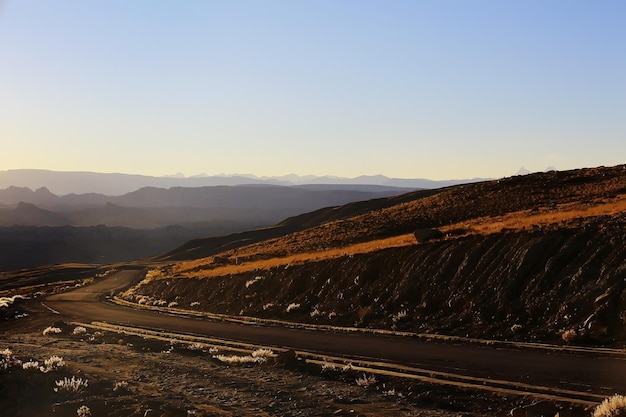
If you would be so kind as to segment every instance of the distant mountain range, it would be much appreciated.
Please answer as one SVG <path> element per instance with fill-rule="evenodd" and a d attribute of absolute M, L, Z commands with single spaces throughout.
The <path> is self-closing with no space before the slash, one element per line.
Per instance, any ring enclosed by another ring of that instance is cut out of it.
<path fill-rule="evenodd" d="M 37 170 L 0 171 L 0 271 L 60 262 L 115 262 L 150 256 L 169 251 L 192 239 L 222 236 L 247 230 L 264 229 L 297 215 L 354 202 L 381 199 L 424 188 L 438 188 L 472 180 L 442 181 L 392 179 L 382 176 L 366 176 L 349 179 L 332 177 L 308 177 L 290 176 L 274 178 L 263 178 L 248 176 L 225 176 L 184 178 L 81 172 L 61 172 Z"/>
<path fill-rule="evenodd" d="M 164 188 L 179 187 L 190 187 L 252 185 L 272 185 L 293 186 L 316 185 L 356 186 L 371 185 L 390 187 L 400 187 L 413 189 L 436 188 L 484 180 L 480 178 L 437 181 L 419 178 L 411 179 L 390 178 L 381 175 L 346 178 L 330 176 L 305 176 L 291 175 L 276 177 L 259 177 L 252 175 L 233 175 L 180 177 L 176 176 L 160 177 L 113 173 L 75 172 L 67 172 L 31 169 L 12 170 L 0 171 L 0 189 L 5 189 L 12 186 L 17 187 L 29 188 L 33 190 L 44 188 L 57 195 L 96 193 L 111 196 L 122 195 L 146 187 Z"/>
<path fill-rule="evenodd" d="M 10 187 L 0 191 L 0 226 L 90 226 L 101 225 L 142 229 L 150 229 L 175 225 L 190 228 L 204 227 L 207 222 L 234 222 L 244 224 L 248 227 L 272 225 L 290 216 L 325 207 L 341 205 L 350 202 L 392 196 L 412 191 L 404 188 L 377 186 L 354 186 L 354 190 L 347 186 L 312 186 L 290 187 L 270 185 L 249 185 L 245 186 L 220 186 L 189 188 L 175 187 L 168 189 L 147 187 L 119 196 L 108 196 L 94 193 L 59 196 L 50 192 L 47 188 L 40 188 L 35 191 L 20 187 Z"/>

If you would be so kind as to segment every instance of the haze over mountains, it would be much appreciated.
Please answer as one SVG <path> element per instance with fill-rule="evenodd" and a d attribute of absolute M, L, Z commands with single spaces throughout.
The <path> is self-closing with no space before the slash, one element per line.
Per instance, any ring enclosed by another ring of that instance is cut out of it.
<path fill-rule="evenodd" d="M 425 179 L 409 179 L 389 178 L 381 175 L 369 176 L 361 176 L 354 178 L 344 178 L 329 176 L 306 176 L 290 175 L 278 177 L 259 177 L 252 175 L 231 175 L 181 177 L 177 176 L 161 177 L 113 173 L 75 172 L 66 172 L 30 169 L 0 171 L 0 189 L 11 187 L 25 187 L 34 190 L 44 187 L 56 195 L 95 193 L 110 195 L 119 195 L 131 192 L 144 187 L 169 188 L 174 187 L 185 187 L 224 186 L 266 184 L 288 186 L 333 185 L 340 186 L 344 185 L 355 186 L 372 185 L 392 187 L 402 187 L 415 189 L 424 188 L 435 188 L 477 181 L 481 179 L 465 179 L 436 181 Z"/>
<path fill-rule="evenodd" d="M 196 228 L 204 222 L 240 222 L 248 227 L 273 224 L 293 215 L 325 207 L 339 205 L 349 202 L 400 194 L 412 190 L 404 188 L 373 186 L 355 188 L 328 186 L 321 187 L 308 186 L 304 188 L 269 185 L 249 185 L 245 186 L 216 186 L 191 188 L 175 187 L 168 189 L 147 187 L 119 196 L 108 196 L 101 194 L 72 194 L 60 197 L 43 188 L 33 191 L 27 188 L 10 187 L 0 191 L 0 202 L 4 207 L 0 209 L 0 226 L 86 226 L 101 225 L 148 229 L 174 225 Z"/>
<path fill-rule="evenodd" d="M 166 252 L 192 239 L 216 236 L 271 226 L 293 216 L 327 207 L 338 206 L 348 203 L 403 194 L 416 188 L 384 185 L 385 177 L 362 177 L 342 183 L 341 179 L 323 178 L 328 184 L 306 184 L 294 185 L 286 180 L 239 177 L 158 178 L 138 175 L 43 171 L 39 170 L 0 171 L 0 271 L 53 263 L 73 262 L 92 263 L 127 261 Z M 313 181 L 311 177 L 290 177 L 291 180 Z"/>

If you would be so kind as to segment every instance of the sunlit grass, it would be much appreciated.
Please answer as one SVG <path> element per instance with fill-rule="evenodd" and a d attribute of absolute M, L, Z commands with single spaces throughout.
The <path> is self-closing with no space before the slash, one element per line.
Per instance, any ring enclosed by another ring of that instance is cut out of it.
<path fill-rule="evenodd" d="M 219 254 L 219 258 L 229 259 L 230 264 L 218 264 L 214 261 L 215 257 L 208 257 L 190 261 L 185 261 L 174 264 L 168 274 L 152 274 L 150 279 L 159 279 L 171 276 L 195 278 L 205 278 L 232 275 L 259 270 L 266 270 L 274 268 L 288 268 L 295 265 L 375 252 L 384 249 L 411 246 L 417 243 L 413 234 L 407 234 L 337 247 L 331 247 L 310 251 L 311 241 L 306 241 L 304 231 L 282 238 L 272 239 L 262 244 L 255 244 L 240 248 L 237 252 L 229 251 Z M 595 217 L 626 212 L 626 194 L 621 194 L 609 200 L 598 200 L 565 204 L 549 207 L 539 207 L 535 210 L 524 210 L 507 213 L 500 216 L 482 217 L 452 224 L 439 228 L 444 234 L 461 235 L 486 235 L 506 231 L 517 231 L 530 230 L 536 227 L 561 226 L 575 220 L 582 221 Z M 330 233 L 333 229 L 326 224 L 315 229 L 322 235 Z M 301 248 L 296 244 L 299 240 L 303 241 Z M 246 284 L 253 285 L 255 281 Z"/>

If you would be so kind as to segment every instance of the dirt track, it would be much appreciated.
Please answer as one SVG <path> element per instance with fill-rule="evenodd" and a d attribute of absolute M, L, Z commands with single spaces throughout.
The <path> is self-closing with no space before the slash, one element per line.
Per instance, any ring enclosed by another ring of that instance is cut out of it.
<path fill-rule="evenodd" d="M 336 356 L 361 357 L 415 366 L 432 370 L 558 388 L 563 388 L 603 395 L 626 391 L 626 382 L 622 376 L 626 373 L 626 355 L 578 354 L 529 350 L 513 350 L 467 344 L 444 343 L 397 337 L 387 337 L 365 334 L 353 334 L 318 332 L 272 327 L 252 326 L 180 317 L 130 309 L 104 302 L 97 302 L 113 291 L 128 285 L 137 275 L 138 271 L 121 271 L 90 286 L 66 293 L 53 296 L 45 301 L 46 306 L 60 313 L 64 320 L 101 321 L 215 337 L 283 348 L 288 347 L 300 351 L 316 352 Z"/>

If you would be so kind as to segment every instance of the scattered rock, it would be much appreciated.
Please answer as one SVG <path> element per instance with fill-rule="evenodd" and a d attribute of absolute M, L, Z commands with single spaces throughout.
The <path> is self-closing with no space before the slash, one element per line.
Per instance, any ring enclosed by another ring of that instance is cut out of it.
<path fill-rule="evenodd" d="M 431 240 L 439 239 L 444 237 L 443 233 L 437 229 L 427 228 L 429 229 L 418 229 L 413 233 L 418 243 L 423 243 L 427 242 Z"/>
<path fill-rule="evenodd" d="M 292 349 L 286 350 L 288 351 L 278 353 L 275 358 L 275 364 L 284 366 L 287 369 L 296 369 L 300 367 L 307 362 L 302 358 L 298 357 L 297 353 Z"/>

